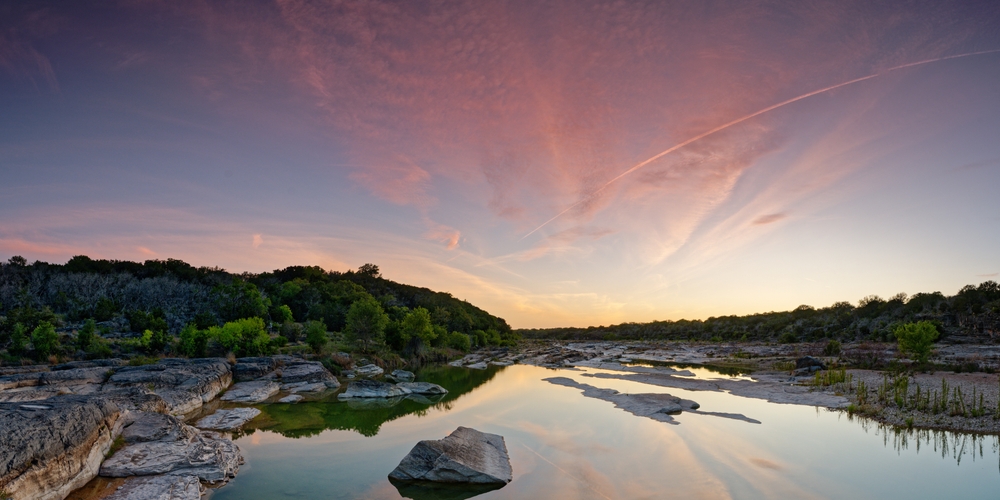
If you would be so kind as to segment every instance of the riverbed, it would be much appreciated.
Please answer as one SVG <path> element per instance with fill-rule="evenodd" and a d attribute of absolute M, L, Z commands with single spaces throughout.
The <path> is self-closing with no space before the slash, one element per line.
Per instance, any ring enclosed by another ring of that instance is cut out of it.
<path fill-rule="evenodd" d="M 595 376 L 606 372 L 595 368 L 557 369 L 516 365 L 479 370 L 457 367 L 441 367 L 418 372 L 418 379 L 442 385 L 451 392 L 440 400 L 345 403 L 332 398 L 314 402 L 257 405 L 263 412 L 236 441 L 246 460 L 237 477 L 210 495 L 215 500 L 232 499 L 331 498 L 335 499 L 462 498 L 532 498 L 633 499 L 673 497 L 714 499 L 801 498 L 986 498 L 1000 491 L 1000 443 L 996 437 L 937 431 L 904 431 L 818 407 L 771 403 L 721 392 L 695 391 Z M 486 492 L 404 490 L 405 498 L 386 476 L 419 440 L 443 438 L 460 425 L 504 436 L 513 468 L 513 481 L 502 489 Z M 562 376 L 578 383 L 628 394 L 668 394 L 699 403 L 698 413 L 682 412 L 666 422 L 629 413 L 604 400 L 584 396 L 580 389 L 544 380 Z M 729 375 L 697 372 L 695 376 L 725 378 Z M 724 417 L 720 414 L 741 415 L 746 419 Z"/>

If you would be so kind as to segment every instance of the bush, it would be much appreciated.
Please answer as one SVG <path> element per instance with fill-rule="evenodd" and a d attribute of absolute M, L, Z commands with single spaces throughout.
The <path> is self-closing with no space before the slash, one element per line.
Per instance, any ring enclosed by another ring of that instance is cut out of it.
<path fill-rule="evenodd" d="M 292 322 L 294 321 L 293 313 L 288 305 L 279 305 L 281 306 L 274 307 L 271 312 L 272 321 L 281 324 Z"/>
<path fill-rule="evenodd" d="M 926 363 L 930 355 L 932 347 L 932 343 L 938 338 L 939 332 L 933 323 L 929 321 L 918 321 L 920 322 L 901 324 L 894 328 L 893 332 L 898 341 L 899 350 L 913 359 L 921 363 Z"/>
<path fill-rule="evenodd" d="M 225 350 L 233 353 L 238 357 L 266 355 L 272 350 L 271 340 L 265 329 L 263 320 L 258 317 L 252 317 L 225 323 L 222 327 L 214 327 L 209 330 L 209 337 L 218 343 Z"/>
<path fill-rule="evenodd" d="M 39 360 L 43 360 L 56 351 L 60 347 L 58 334 L 56 333 L 53 325 L 46 321 L 42 321 L 34 330 L 31 335 L 31 341 L 36 355 Z"/>
<path fill-rule="evenodd" d="M 350 339 L 361 342 L 363 352 L 368 352 L 370 347 L 384 343 L 384 331 L 390 319 L 377 300 L 370 296 L 366 296 L 354 302 L 350 307 L 346 316 L 346 332 Z"/>
<path fill-rule="evenodd" d="M 112 357 L 113 352 L 107 340 L 106 340 L 97 336 L 89 345 L 86 351 L 87 357 L 91 359 L 103 359 Z"/>
<path fill-rule="evenodd" d="M 186 326 L 180 333 L 178 349 L 180 353 L 188 357 L 196 358 L 207 357 L 207 350 L 209 337 L 208 330 L 200 329 L 193 323 Z"/>
<path fill-rule="evenodd" d="M 8 348 L 8 350 L 11 354 L 20 355 L 24 354 L 28 342 L 28 338 L 26 335 L 26 329 L 24 325 L 20 323 L 15 323 Z"/>
<path fill-rule="evenodd" d="M 92 319 L 88 319 L 82 328 L 78 332 L 76 342 L 78 350 L 86 351 L 88 350 L 95 337 L 96 325 L 95 321 Z"/>
<path fill-rule="evenodd" d="M 798 340 L 794 333 L 790 332 L 791 331 L 786 331 L 780 335 L 778 341 L 785 344 L 792 343 L 797 343 Z"/>
<path fill-rule="evenodd" d="M 316 354 L 319 354 L 328 341 L 326 323 L 321 320 L 319 321 L 309 321 L 305 327 L 306 333 L 306 342 Z"/>
<path fill-rule="evenodd" d="M 303 329 L 302 325 L 291 321 L 286 321 L 281 326 L 280 331 L 280 335 L 288 341 L 286 342 L 296 342 L 301 334 Z"/>
<path fill-rule="evenodd" d="M 447 347 L 465 352 L 469 351 L 471 347 L 471 340 L 468 335 L 458 332 L 452 332 L 448 334 L 446 342 Z"/>
<path fill-rule="evenodd" d="M 836 356 L 840 354 L 842 347 L 840 342 L 836 340 L 830 340 L 826 345 L 823 350 L 823 354 L 826 356 Z"/>

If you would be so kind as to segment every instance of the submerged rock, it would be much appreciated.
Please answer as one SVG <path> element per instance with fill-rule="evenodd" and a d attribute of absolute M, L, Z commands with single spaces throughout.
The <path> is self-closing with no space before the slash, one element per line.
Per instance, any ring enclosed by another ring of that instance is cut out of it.
<path fill-rule="evenodd" d="M 297 394 L 293 394 L 282 398 L 277 401 L 280 403 L 296 403 L 301 401 L 305 398 L 302 396 Z"/>
<path fill-rule="evenodd" d="M 392 371 L 390 375 L 392 378 L 398 382 L 410 382 L 414 380 L 415 376 L 412 372 L 399 369 L 395 369 L 397 370 Z"/>
<path fill-rule="evenodd" d="M 349 383 L 346 390 L 342 393 L 338 395 L 338 399 L 367 398 L 390 398 L 404 396 L 410 394 L 410 391 L 389 383 L 371 380 L 356 380 Z"/>
<path fill-rule="evenodd" d="M 129 478 L 114 492 L 104 500 L 200 500 L 205 489 L 201 484 L 197 476 L 157 475 L 156 476 L 134 477 Z"/>
<path fill-rule="evenodd" d="M 439 385 L 426 382 L 405 382 L 397 384 L 397 387 L 408 390 L 413 394 L 432 395 L 445 394 L 449 392 L 446 389 Z"/>
<path fill-rule="evenodd" d="M 29 403 L 0 403 L 0 490 L 14 494 L 16 498 L 49 500 L 65 498 L 70 492 L 83 486 L 97 475 L 98 469 L 113 440 L 121 430 L 121 411 L 115 403 L 106 398 L 72 395 L 55 397 L 41 402 Z"/>
<path fill-rule="evenodd" d="M 291 393 L 308 392 L 321 392 L 330 389 L 339 387 L 339 384 L 335 386 L 331 386 L 323 382 L 296 382 L 298 383 L 287 384 L 283 384 L 280 389 Z"/>
<path fill-rule="evenodd" d="M 266 400 L 279 392 L 280 387 L 276 382 L 265 380 L 257 380 L 259 381 L 241 382 L 232 385 L 220 399 L 224 401 L 229 401 L 241 403 L 258 403 Z"/>
<path fill-rule="evenodd" d="M 230 431 L 238 429 L 261 413 L 260 409 L 247 407 L 248 408 L 240 408 L 222 409 L 218 410 L 212 414 L 201 419 L 194 425 L 201 429 L 224 430 Z"/>
<path fill-rule="evenodd" d="M 401 481 L 425 481 L 449 483 L 460 483 L 504 485 L 512 481 L 512 471 L 503 436 L 485 433 L 467 427 L 458 427 L 453 433 L 441 440 L 435 441 L 427 440 L 419 442 L 389 475 L 390 479 Z"/>
<path fill-rule="evenodd" d="M 479 370 L 485 370 L 488 366 L 486 362 L 478 362 L 468 365 L 467 364 L 467 368 Z"/>

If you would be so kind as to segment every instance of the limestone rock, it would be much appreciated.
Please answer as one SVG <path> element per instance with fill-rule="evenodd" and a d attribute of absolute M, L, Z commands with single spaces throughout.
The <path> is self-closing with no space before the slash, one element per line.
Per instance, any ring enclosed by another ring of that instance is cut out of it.
<path fill-rule="evenodd" d="M 281 383 L 284 384 L 303 382 L 315 383 L 320 382 L 327 384 L 328 387 L 335 388 L 340 386 L 339 382 L 320 362 L 310 362 L 299 360 L 292 358 L 296 361 L 292 361 L 281 368 Z"/>
<path fill-rule="evenodd" d="M 304 392 L 321 392 L 331 388 L 325 382 L 317 382 L 313 383 L 307 382 L 296 382 L 298 383 L 284 384 L 281 386 L 281 390 L 293 393 Z M 338 383 L 334 388 L 339 387 Z"/>
<path fill-rule="evenodd" d="M 220 399 L 224 401 L 229 401 L 241 403 L 258 403 L 266 400 L 279 392 L 279 385 L 275 382 L 267 380 L 256 380 L 258 381 L 240 382 L 232 385 Z"/>
<path fill-rule="evenodd" d="M 229 386 L 232 380 L 232 372 L 228 362 L 222 358 L 190 359 L 165 359 L 153 365 L 121 367 L 111 376 L 104 388 L 129 387 L 146 387 L 162 397 L 166 402 L 172 414 L 178 415 L 188 413 L 199 408 L 216 397 L 222 390 Z"/>
<path fill-rule="evenodd" d="M 212 414 L 201 419 L 194 425 L 202 429 L 227 430 L 234 430 L 238 429 L 261 413 L 258 408 L 240 408 L 222 409 L 218 410 Z"/>
<path fill-rule="evenodd" d="M 486 362 L 479 362 L 468 365 L 467 368 L 479 370 L 484 370 L 488 367 Z"/>
<path fill-rule="evenodd" d="M 399 382 L 410 382 L 415 379 L 415 375 L 411 372 L 405 370 L 397 369 L 390 373 L 392 378 Z"/>
<path fill-rule="evenodd" d="M 506 484 L 512 480 L 512 471 L 503 436 L 485 433 L 467 427 L 458 427 L 453 433 L 439 441 L 421 440 L 390 474 L 388 478 L 400 481 L 424 481 L 454 483 L 493 484 Z"/>
<path fill-rule="evenodd" d="M 62 499 L 95 477 L 101 462 L 121 428 L 121 413 L 117 405 L 108 399 L 99 397 L 70 395 L 56 397 L 32 404 L 0 403 L 0 489 L 14 494 L 16 499 Z"/>
<path fill-rule="evenodd" d="M 354 373 L 355 371 L 356 376 L 363 377 L 373 377 L 381 375 L 384 373 L 384 370 L 376 365 L 372 364 L 367 365 L 355 368 Z"/>
<path fill-rule="evenodd" d="M 169 415 L 158 413 L 137 411 L 131 412 L 123 419 L 124 427 L 121 436 L 127 444 L 162 440 L 170 436 L 180 436 L 184 424 L 175 417 Z"/>
<path fill-rule="evenodd" d="M 296 403 L 303 400 L 304 398 L 302 395 L 293 394 L 282 398 L 277 401 L 280 403 Z"/>
<path fill-rule="evenodd" d="M 127 478 L 120 488 L 104 499 L 106 500 L 200 500 L 205 489 L 196 476 L 154 475 L 156 476 L 135 477 Z"/>
<path fill-rule="evenodd" d="M 231 440 L 215 432 L 201 431 L 178 421 L 175 417 L 164 415 L 167 419 L 160 422 L 169 429 L 164 434 L 150 430 L 161 417 L 146 415 L 148 430 L 140 429 L 125 435 L 134 442 L 119 450 L 100 466 L 100 475 L 110 477 L 146 476 L 164 474 L 178 476 L 195 476 L 204 481 L 213 483 L 234 477 L 242 461 L 239 449 Z"/>
<path fill-rule="evenodd" d="M 436 384 L 425 382 L 404 382 L 397 384 L 397 387 L 408 390 L 414 394 L 430 395 L 445 394 L 449 392 L 441 386 Z"/>
<path fill-rule="evenodd" d="M 262 377 L 274 371 L 276 367 L 276 362 L 274 358 L 270 357 L 246 357 L 244 358 L 238 358 L 233 370 L 234 374 L 234 381 L 239 382 L 254 380 Z"/>
<path fill-rule="evenodd" d="M 390 398 L 408 395 L 409 391 L 395 385 L 383 382 L 365 379 L 367 380 L 363 380 L 351 381 L 348 385 L 346 391 L 338 395 L 338 399 L 365 398 Z"/>

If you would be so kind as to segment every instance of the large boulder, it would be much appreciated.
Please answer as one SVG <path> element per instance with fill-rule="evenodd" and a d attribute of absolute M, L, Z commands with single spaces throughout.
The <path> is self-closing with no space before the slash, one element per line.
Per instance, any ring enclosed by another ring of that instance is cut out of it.
<path fill-rule="evenodd" d="M 260 414 L 261 410 L 254 408 L 233 408 L 229 409 L 220 409 L 212 414 L 201 419 L 194 425 L 202 429 L 225 430 L 230 431 L 239 429 L 245 424 Z"/>
<path fill-rule="evenodd" d="M 55 371 L 41 371 L 8 375 L 0 378 L 0 402 L 19 402 L 43 400 L 57 395 L 76 394 L 90 394 L 96 391 L 109 374 L 109 368 L 103 367 L 85 367 L 81 368 L 68 368 Z"/>
<path fill-rule="evenodd" d="M 238 358 L 236 363 L 233 368 L 235 381 L 240 382 L 254 380 L 265 376 L 273 372 L 277 365 L 276 360 L 271 357 L 248 357 L 244 358 Z"/>
<path fill-rule="evenodd" d="M 399 387 L 395 385 L 383 382 L 365 379 L 361 380 L 351 381 L 344 392 L 338 395 L 338 399 L 367 398 L 391 398 L 405 396 L 411 393 L 407 390 Z"/>
<path fill-rule="evenodd" d="M 411 394 L 432 395 L 447 394 L 448 392 L 446 389 L 439 385 L 427 382 L 405 382 L 397 384 L 397 387 L 408 390 Z"/>
<path fill-rule="evenodd" d="M 279 392 L 280 386 L 276 382 L 268 380 L 256 380 L 258 381 L 240 382 L 231 386 L 220 399 L 224 401 L 229 401 L 249 404 L 262 402 Z"/>
<path fill-rule="evenodd" d="M 419 442 L 390 474 L 389 478 L 398 481 L 424 481 L 450 483 L 491 484 L 502 485 L 512 481 L 512 471 L 503 436 L 485 433 L 467 427 L 458 427 L 453 433 L 439 441 L 426 440 Z"/>
<path fill-rule="evenodd" d="M 190 360 L 182 359 L 165 359 L 153 365 L 122 367 L 113 374 L 105 385 L 105 389 L 125 387 L 145 387 L 160 395 L 167 403 L 171 414 L 180 415 L 192 412 L 213 399 L 232 383 L 232 373 L 230 365 L 225 359 L 216 358 Z"/>
<path fill-rule="evenodd" d="M 96 476 L 102 460 L 121 429 L 121 411 L 115 403 L 105 397 L 69 395 L 32 403 L 0 403 L 0 491 L 7 491 L 16 499 L 63 499 L 72 491 L 83 486 Z"/>
<path fill-rule="evenodd" d="M 376 365 L 372 364 L 367 365 L 355 368 L 354 372 L 356 376 L 363 377 L 375 377 L 383 374 L 384 370 L 380 367 Z"/>
<path fill-rule="evenodd" d="M 410 382 L 414 380 L 416 376 L 412 372 L 400 369 L 396 369 L 391 372 L 390 377 L 391 377 L 398 382 Z"/>

